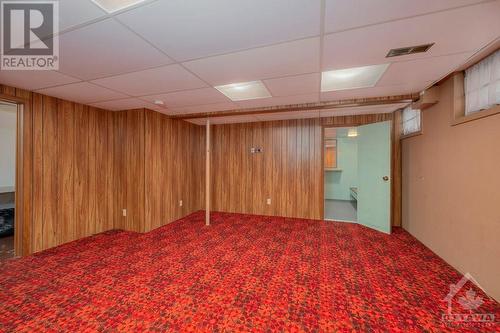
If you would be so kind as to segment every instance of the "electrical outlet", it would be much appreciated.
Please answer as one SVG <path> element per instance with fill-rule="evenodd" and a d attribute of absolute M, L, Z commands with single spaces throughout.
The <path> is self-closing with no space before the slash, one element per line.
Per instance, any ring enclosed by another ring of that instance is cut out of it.
<path fill-rule="evenodd" d="M 122 212 L 122 214 L 125 218 L 127 215 L 127 209 L 123 209 Z"/>
<path fill-rule="evenodd" d="M 180 200 L 179 202 L 179 206 L 182 207 L 183 205 L 183 200 Z"/>
<path fill-rule="evenodd" d="M 267 198 L 266 203 L 268 204 L 266 205 L 271 205 L 271 198 Z"/>

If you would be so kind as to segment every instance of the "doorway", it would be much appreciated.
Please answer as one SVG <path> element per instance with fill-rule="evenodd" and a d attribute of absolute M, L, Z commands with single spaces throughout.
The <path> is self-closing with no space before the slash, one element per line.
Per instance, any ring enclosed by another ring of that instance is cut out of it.
<path fill-rule="evenodd" d="M 4 259 L 11 258 L 15 256 L 15 215 L 16 156 L 17 126 L 17 105 L 7 102 L 0 101 L 0 259 Z"/>
<path fill-rule="evenodd" d="M 324 213 L 325 219 L 344 222 L 357 222 L 357 189 L 358 185 L 357 138 L 357 127 L 343 127 L 341 128 L 325 128 L 324 135 L 324 178 L 325 182 L 324 187 L 325 192 Z"/>
<path fill-rule="evenodd" d="M 323 132 L 324 190 L 324 219 L 333 221 L 358 223 L 383 232 L 390 233 L 391 229 L 391 178 L 391 122 L 387 121 L 354 127 L 325 127 Z"/>

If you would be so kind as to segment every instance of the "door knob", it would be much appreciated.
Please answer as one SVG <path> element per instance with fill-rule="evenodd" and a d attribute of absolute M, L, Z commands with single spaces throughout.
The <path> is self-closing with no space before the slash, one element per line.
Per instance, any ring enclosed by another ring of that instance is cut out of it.
<path fill-rule="evenodd" d="M 388 181 L 389 179 L 389 177 L 388 176 L 384 176 L 381 178 L 385 181 Z"/>

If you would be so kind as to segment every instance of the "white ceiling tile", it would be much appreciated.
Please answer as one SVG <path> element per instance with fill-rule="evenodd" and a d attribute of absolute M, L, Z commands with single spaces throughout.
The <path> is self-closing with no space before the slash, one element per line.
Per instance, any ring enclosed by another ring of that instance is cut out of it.
<path fill-rule="evenodd" d="M 409 60 L 477 50 L 498 37 L 500 29 L 500 21 L 497 16 L 500 11 L 500 1 L 496 1 L 417 17 L 409 19 L 380 24 L 333 34 L 326 35 L 324 40 L 323 59 L 323 70 L 337 69 L 382 63 Z M 390 58 L 384 58 L 390 49 L 430 43 L 435 43 L 428 52 Z"/>
<path fill-rule="evenodd" d="M 393 103 L 395 104 L 382 105 L 368 106 L 354 107 L 338 108 L 326 110 L 320 110 L 320 117 L 342 116 L 353 115 L 368 114 L 391 113 L 408 105 L 408 103 Z"/>
<path fill-rule="evenodd" d="M 111 89 L 135 96 L 144 96 L 182 90 L 194 89 L 204 87 L 206 87 L 206 84 L 181 66 L 176 64 L 162 67 L 161 67 L 110 77 L 94 80 L 93 82 Z"/>
<path fill-rule="evenodd" d="M 256 114 L 255 117 L 260 121 L 272 121 L 277 120 L 298 119 L 302 119 L 319 118 L 320 114 L 318 110 L 311 110 L 307 111 L 303 111 L 283 112 L 274 113 Z"/>
<path fill-rule="evenodd" d="M 222 102 L 224 103 L 205 104 L 207 105 L 189 106 L 185 107 L 169 108 L 170 112 L 177 114 L 184 114 L 197 113 L 212 112 L 221 111 L 234 110 L 239 109 L 239 106 L 233 102 Z"/>
<path fill-rule="evenodd" d="M 288 76 L 315 72 L 319 72 L 319 38 L 311 38 L 302 40 L 265 47 L 229 54 L 192 61 L 184 63 L 185 66 L 205 80 L 209 82 L 213 85 L 220 85 Z"/>
<path fill-rule="evenodd" d="M 0 83 L 19 88 L 30 90 L 34 90 L 43 88 L 71 83 L 81 81 L 55 71 L 47 71 L 43 70 L 37 71 L 18 71 L 2 70 L 0 73 Z"/>
<path fill-rule="evenodd" d="M 387 86 L 379 86 L 367 88 L 347 90 L 336 91 L 326 92 L 321 93 L 321 101 L 331 101 L 348 99 L 377 97 L 392 96 L 408 94 L 414 93 L 418 93 L 432 84 L 432 81 L 426 81 L 413 84 L 406 84 Z"/>
<path fill-rule="evenodd" d="M 321 90 L 319 89 L 321 78 L 321 73 L 312 73 L 310 74 L 299 75 L 266 80 L 264 82 L 267 87 L 273 96 L 287 96 L 301 94 L 317 93 Z"/>
<path fill-rule="evenodd" d="M 152 103 L 158 100 L 163 101 L 167 107 L 171 108 L 189 106 L 207 104 L 220 103 L 227 102 L 230 100 L 222 94 L 217 90 L 213 88 L 209 87 L 210 88 L 205 88 L 181 91 L 164 94 L 153 95 L 141 97 L 141 99 L 148 101 Z"/>
<path fill-rule="evenodd" d="M 146 108 L 157 111 L 161 110 L 163 109 L 164 113 L 166 110 L 155 105 L 139 99 L 133 98 L 127 98 L 129 99 L 124 99 L 95 103 L 90 104 L 96 107 L 114 111 L 128 110 L 131 109 Z"/>
<path fill-rule="evenodd" d="M 112 19 L 108 19 L 76 30 L 65 33 L 60 36 L 60 71 L 86 80 L 159 66 L 169 64 L 172 60 L 123 26 Z"/>
<path fill-rule="evenodd" d="M 314 93 L 312 94 L 296 95 L 292 96 L 276 97 L 267 98 L 251 100 L 235 102 L 241 107 L 244 108 L 271 107 L 272 106 L 298 104 L 319 102 L 319 94 Z"/>
<path fill-rule="evenodd" d="M 391 64 L 378 84 L 379 86 L 400 85 L 417 85 L 422 82 L 431 81 L 437 81 L 456 69 L 459 66 L 465 62 L 473 53 L 470 52 L 447 56 L 435 57 L 415 60 L 395 63 Z"/>
<path fill-rule="evenodd" d="M 320 1 L 302 0 L 257 0 L 249 1 L 219 0 L 206 1 L 200 0 L 171 0 L 160 1 L 129 11 L 118 16 L 118 19 L 143 36 L 176 60 L 182 61 L 262 46 L 291 40 L 319 35 L 320 29 Z"/>
<path fill-rule="evenodd" d="M 38 32 L 42 38 L 51 36 L 54 33 L 59 33 L 72 28 L 104 17 L 106 13 L 90 0 L 58 0 L 59 7 L 58 24 L 58 28 L 55 32 L 42 33 Z M 32 36 L 31 41 L 35 40 Z"/>
<path fill-rule="evenodd" d="M 101 8 L 108 13 L 112 14 L 116 14 L 125 10 L 129 10 L 135 7 L 138 7 L 145 4 L 147 0 L 90 0 L 92 1 Z M 149 0 L 149 2 L 155 1 L 157 0 Z"/>
<path fill-rule="evenodd" d="M 123 98 L 127 98 L 128 96 L 114 91 L 85 82 L 82 82 L 38 90 L 35 92 L 67 100 L 86 104 L 90 103 Z"/>
<path fill-rule="evenodd" d="M 325 31 L 330 32 L 339 31 L 397 19 L 434 12 L 476 3 L 484 1 L 485 0 L 422 0 L 414 1 L 388 0 L 326 0 L 325 13 Z"/>
<path fill-rule="evenodd" d="M 91 1 L 89 0 L 59 0 L 59 30 L 62 31 L 69 28 L 100 18 L 106 15 L 104 11 Z"/>

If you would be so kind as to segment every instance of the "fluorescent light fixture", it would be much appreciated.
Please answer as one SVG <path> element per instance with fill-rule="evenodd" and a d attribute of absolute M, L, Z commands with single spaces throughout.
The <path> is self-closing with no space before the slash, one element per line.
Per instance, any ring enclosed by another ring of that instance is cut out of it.
<path fill-rule="evenodd" d="M 380 65 L 376 65 L 357 67 L 322 72 L 321 90 L 322 92 L 342 90 L 362 88 L 370 87 L 374 87 L 390 64 L 382 64 Z"/>
<path fill-rule="evenodd" d="M 348 132 L 347 136 L 350 137 L 357 137 L 358 135 L 357 129 L 353 128 L 354 129 L 349 129 Z"/>
<path fill-rule="evenodd" d="M 218 90 L 233 101 L 239 101 L 255 99 L 266 98 L 271 97 L 271 95 L 265 86 L 261 81 L 253 81 L 249 82 L 237 83 L 232 84 L 216 86 L 214 87 Z"/>
<path fill-rule="evenodd" d="M 113 13 L 117 11 L 121 10 L 134 5 L 146 1 L 144 0 L 92 0 L 92 1 L 104 10 L 109 13 Z"/>

